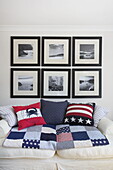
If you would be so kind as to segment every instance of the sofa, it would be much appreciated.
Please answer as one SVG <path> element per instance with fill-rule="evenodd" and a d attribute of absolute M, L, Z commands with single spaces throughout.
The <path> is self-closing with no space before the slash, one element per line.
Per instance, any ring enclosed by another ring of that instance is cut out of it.
<path fill-rule="evenodd" d="M 10 123 L 9 122 L 8 118 L 10 111 L 8 113 L 9 106 L 5 106 L 6 112 L 2 113 L 4 109 L 2 106 L 0 109 L 0 115 L 2 118 L 2 120 L 0 120 L 0 170 L 75 170 L 73 169 L 79 170 L 83 170 L 81 169 L 88 170 L 92 169 L 101 170 L 105 170 L 107 169 L 112 170 L 113 168 L 113 122 L 105 116 L 105 112 L 102 117 L 101 113 L 97 116 L 98 118 L 100 114 L 101 115 L 101 119 L 100 117 L 97 124 L 97 127 L 102 134 L 108 139 L 109 143 L 109 145 L 101 146 L 76 148 L 60 149 L 62 150 L 42 149 L 23 148 L 15 147 L 4 147 L 3 144 L 9 134 L 12 127 L 11 122 L 13 125 L 14 121 L 14 118 L 12 123 L 10 118 Z M 74 127 L 75 126 L 80 127 L 76 125 L 71 125 Z M 15 117 L 15 114 L 13 114 L 13 118 Z M 39 125 L 33 125 L 36 126 L 41 126 Z M 11 117 L 12 113 L 11 113 L 10 117 Z M 16 122 L 16 117 L 15 120 Z"/>

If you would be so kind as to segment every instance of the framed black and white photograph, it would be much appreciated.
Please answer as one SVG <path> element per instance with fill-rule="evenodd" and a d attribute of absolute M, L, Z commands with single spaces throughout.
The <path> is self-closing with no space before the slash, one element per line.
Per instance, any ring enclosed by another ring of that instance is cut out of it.
<path fill-rule="evenodd" d="M 31 98 L 40 97 L 40 70 L 38 69 L 29 69 L 23 68 L 25 69 L 17 68 L 19 69 L 15 68 L 17 69 L 12 68 L 11 71 L 11 85 L 10 83 L 11 89 L 11 98 Z"/>
<path fill-rule="evenodd" d="M 101 66 L 102 64 L 102 37 L 73 37 L 73 66 Z"/>
<path fill-rule="evenodd" d="M 42 78 L 41 89 L 42 87 L 41 92 L 41 97 L 46 98 L 69 98 L 70 96 L 70 69 L 42 69 L 42 76 L 41 76 Z"/>
<path fill-rule="evenodd" d="M 101 84 L 101 69 L 73 69 L 72 72 L 72 97 L 75 98 L 101 98 L 101 93 L 102 89 Z"/>
<path fill-rule="evenodd" d="M 42 37 L 42 66 L 70 66 L 71 64 L 71 37 Z"/>
<path fill-rule="evenodd" d="M 12 36 L 11 39 L 11 66 L 39 66 L 40 64 L 40 37 L 26 37 Z"/>

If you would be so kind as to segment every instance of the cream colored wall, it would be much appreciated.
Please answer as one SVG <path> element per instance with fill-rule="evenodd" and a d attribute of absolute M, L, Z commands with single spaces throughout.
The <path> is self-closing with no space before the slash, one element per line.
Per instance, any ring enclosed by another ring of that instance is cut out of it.
<path fill-rule="evenodd" d="M 80 36 L 102 36 L 102 65 L 101 70 L 102 68 L 102 98 L 94 99 L 93 98 L 89 99 L 68 99 L 71 101 L 91 101 L 96 102 L 96 103 L 109 109 L 109 116 L 112 120 L 113 118 L 113 80 L 113 31 L 106 29 L 92 29 L 84 31 L 86 29 L 84 28 L 78 27 L 80 28 L 69 27 L 55 26 L 57 27 L 43 26 L 32 26 L 27 27 L 23 26 L 7 26 L 3 27 L 0 27 L 0 105 L 8 105 L 23 104 L 27 104 L 39 101 L 39 99 L 26 99 L 10 98 L 10 47 L 10 36 L 35 36 L 33 35 L 42 36 L 48 35 L 51 36 Z M 60 100 L 64 100 L 62 99 L 58 99 L 55 101 Z"/>

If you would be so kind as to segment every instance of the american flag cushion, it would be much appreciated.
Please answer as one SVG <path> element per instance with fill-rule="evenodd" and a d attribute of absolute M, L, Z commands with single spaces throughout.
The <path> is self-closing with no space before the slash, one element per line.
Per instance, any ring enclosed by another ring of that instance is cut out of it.
<path fill-rule="evenodd" d="M 85 104 L 69 104 L 67 108 L 66 114 L 64 118 L 64 123 L 67 124 L 76 125 L 80 125 L 93 126 L 94 124 L 93 116 L 95 105 L 95 103 L 89 103 Z"/>

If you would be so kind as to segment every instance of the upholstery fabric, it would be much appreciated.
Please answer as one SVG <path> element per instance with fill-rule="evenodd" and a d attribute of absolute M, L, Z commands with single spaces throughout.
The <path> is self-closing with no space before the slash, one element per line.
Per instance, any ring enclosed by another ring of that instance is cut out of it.
<path fill-rule="evenodd" d="M 11 128 L 8 124 L 6 120 L 2 119 L 1 121 L 0 119 L 0 138 L 2 138 L 9 132 Z"/>

